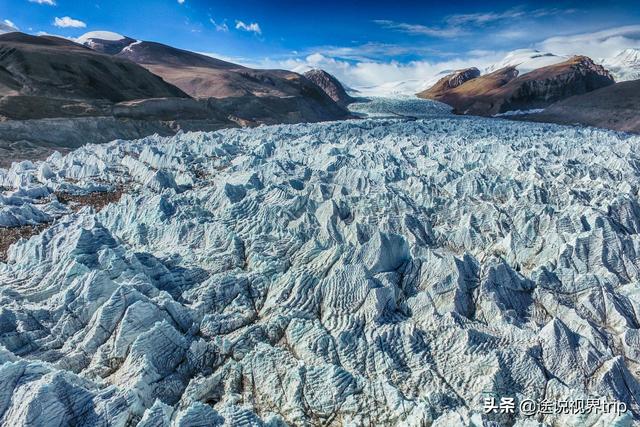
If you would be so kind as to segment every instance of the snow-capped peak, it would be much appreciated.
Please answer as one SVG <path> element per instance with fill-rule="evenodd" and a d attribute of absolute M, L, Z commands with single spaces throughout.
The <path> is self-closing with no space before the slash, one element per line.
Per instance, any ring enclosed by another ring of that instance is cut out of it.
<path fill-rule="evenodd" d="M 520 75 L 525 74 L 539 68 L 555 64 L 566 61 L 567 57 L 539 51 L 534 49 L 518 49 L 507 54 L 501 61 L 486 68 L 484 73 L 490 73 L 506 67 L 515 66 Z"/>
<path fill-rule="evenodd" d="M 605 58 L 602 62 L 602 65 L 606 68 L 613 74 L 616 81 L 624 81 L 640 79 L 640 48 L 628 48 L 609 58 Z"/>
<path fill-rule="evenodd" d="M 622 66 L 625 65 L 640 65 L 640 49 L 634 48 L 628 48 L 618 53 L 616 56 L 615 56 L 605 61 L 609 64 Z"/>
<path fill-rule="evenodd" d="M 435 75 L 427 76 L 423 79 L 411 79 L 392 81 L 372 86 L 357 86 L 352 89 L 357 95 L 362 96 L 401 98 L 408 96 L 415 96 L 416 93 L 423 91 L 434 85 L 439 79 L 453 72 L 451 69 L 441 71 Z"/>
<path fill-rule="evenodd" d="M 106 31 L 92 31 L 84 34 L 77 38 L 75 42 L 82 44 L 86 43 L 88 40 L 93 39 L 103 40 L 110 41 L 115 41 L 124 40 L 126 37 L 120 34 L 114 32 Z"/>

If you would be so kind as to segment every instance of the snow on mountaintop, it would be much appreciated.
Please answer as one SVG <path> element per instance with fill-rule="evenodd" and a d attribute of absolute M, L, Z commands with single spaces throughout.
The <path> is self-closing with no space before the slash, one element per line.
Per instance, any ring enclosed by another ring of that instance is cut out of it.
<path fill-rule="evenodd" d="M 451 72 L 450 70 L 444 70 L 433 76 L 422 79 L 412 79 L 389 82 L 373 86 L 366 86 L 356 87 L 357 92 L 355 95 L 359 96 L 372 97 L 403 98 L 407 96 L 413 96 L 417 93 L 427 89 L 437 82 L 438 80 Z"/>
<path fill-rule="evenodd" d="M 640 79 L 640 49 L 629 48 L 622 51 L 614 57 L 604 59 L 601 64 L 613 74 L 616 81 L 627 81 Z"/>
<path fill-rule="evenodd" d="M 509 53 L 499 62 L 490 66 L 485 69 L 485 74 L 510 66 L 515 66 L 519 73 L 519 75 L 525 74 L 536 69 L 547 66 L 552 65 L 566 61 L 569 57 L 555 55 L 550 53 L 546 53 L 533 49 L 518 49 Z"/>
<path fill-rule="evenodd" d="M 444 70 L 433 76 L 427 76 L 423 79 L 412 79 L 389 82 L 374 86 L 360 87 L 355 87 L 358 91 L 358 95 L 365 96 L 390 97 L 403 97 L 409 95 L 414 95 L 430 88 L 441 78 L 453 72 L 455 70 Z M 525 74 L 535 69 L 559 63 L 567 60 L 568 57 L 560 56 L 549 53 L 545 53 L 532 49 L 521 49 L 510 52 L 501 61 L 488 67 L 484 71 L 484 75 L 508 66 L 515 66 L 519 72 L 519 75 Z"/>
<path fill-rule="evenodd" d="M 409 80 L 388 82 L 379 85 L 371 86 L 366 86 L 356 87 L 357 95 L 368 97 L 392 97 L 412 95 L 428 87 L 430 83 L 430 80 L 427 81 L 418 79 L 411 79 Z"/>
<path fill-rule="evenodd" d="M 88 40 L 93 39 L 103 40 L 110 41 L 117 41 L 126 39 L 126 37 L 117 33 L 108 31 L 92 31 L 84 34 L 80 36 L 76 39 L 76 42 L 82 44 L 86 43 Z"/>
<path fill-rule="evenodd" d="M 599 130 L 436 114 L 424 121 L 373 119 L 188 133 L 87 147 L 37 163 L 23 162 L 0 172 L 0 185 L 6 189 L 0 200 L 2 214 L 41 221 L 27 210 L 46 212 L 51 225 L 38 235 L 14 243 L 0 267 L 0 425 L 49 425 L 53 410 L 58 425 L 332 425 L 525 425 L 532 419 L 515 409 L 515 414 L 483 414 L 483 400 L 487 395 L 569 402 L 602 396 L 626 402 L 631 413 L 541 413 L 535 422 L 546 425 L 628 425 L 637 414 L 639 343 L 640 220 L 639 191 L 640 137 Z M 107 186 L 123 187 L 127 194 L 102 210 L 66 211 L 50 192 L 80 193 Z"/>

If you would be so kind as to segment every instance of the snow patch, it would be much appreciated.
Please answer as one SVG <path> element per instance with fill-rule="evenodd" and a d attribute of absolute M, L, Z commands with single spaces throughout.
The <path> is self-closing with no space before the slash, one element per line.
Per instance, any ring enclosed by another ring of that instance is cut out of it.
<path fill-rule="evenodd" d="M 142 43 L 144 41 L 137 41 L 128 45 L 122 49 L 122 52 L 131 52 L 133 51 L 133 47 Z"/>
<path fill-rule="evenodd" d="M 539 68 L 552 65 L 566 61 L 568 57 L 556 55 L 539 51 L 534 49 L 519 49 L 513 51 L 506 55 L 504 59 L 497 63 L 490 66 L 485 69 L 485 75 L 503 68 L 513 66 L 519 71 L 519 75 L 525 74 Z"/>

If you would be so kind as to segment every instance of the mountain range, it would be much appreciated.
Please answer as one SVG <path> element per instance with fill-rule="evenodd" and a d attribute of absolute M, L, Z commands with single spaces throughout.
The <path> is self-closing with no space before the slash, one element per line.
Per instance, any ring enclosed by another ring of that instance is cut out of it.
<path fill-rule="evenodd" d="M 418 97 L 442 102 L 451 106 L 454 113 L 484 116 L 500 116 L 512 119 L 597 126 L 621 131 L 640 132 L 640 123 L 638 119 L 640 108 L 640 86 L 633 80 L 635 67 L 640 68 L 638 51 L 628 49 L 609 60 L 601 60 L 597 63 L 586 56 L 565 57 L 531 50 L 520 50 L 510 53 L 501 61 L 489 67 L 482 73 L 476 68 L 461 69 L 446 75 L 429 88 L 417 93 Z"/>
<path fill-rule="evenodd" d="M 13 149 L 34 148 L 28 153 L 33 158 L 46 157 L 53 149 L 65 152 L 86 143 L 98 143 L 120 138 L 138 138 L 154 133 L 170 135 L 180 130 L 211 130 L 227 127 L 282 123 L 314 122 L 350 118 L 350 114 L 344 107 L 345 103 L 337 103 L 315 83 L 301 74 L 283 70 L 257 70 L 155 42 L 139 41 L 112 32 L 91 32 L 74 41 L 54 36 L 34 36 L 16 32 L 0 34 L 0 152 L 11 158 Z"/>
<path fill-rule="evenodd" d="M 323 70 L 310 70 L 303 74 L 290 71 L 256 69 L 155 42 L 143 41 L 108 31 L 93 31 L 73 40 L 48 35 L 36 36 L 11 31 L 0 34 L 0 156 L 2 165 L 18 158 L 42 159 L 55 150 L 66 152 L 87 143 L 101 143 L 116 139 L 135 139 L 151 134 L 172 135 L 181 130 L 213 130 L 221 128 L 265 124 L 315 122 L 353 117 L 346 107 L 356 100 L 353 96 L 416 94 L 420 97 L 450 104 L 454 113 L 488 116 L 503 116 L 514 119 L 600 126 L 618 130 L 640 132 L 635 116 L 640 104 L 637 85 L 615 83 L 640 78 L 640 50 L 629 49 L 595 61 L 585 56 L 568 57 L 527 49 L 515 50 L 496 63 L 483 69 L 444 70 L 432 77 L 387 83 L 379 87 L 346 89 L 338 79 Z"/>
<path fill-rule="evenodd" d="M 478 69 L 474 68 L 458 71 L 443 78 L 431 88 L 418 94 L 419 97 L 441 101 L 452 106 L 456 113 L 489 116 L 516 110 L 527 110 L 547 107 L 555 102 L 577 94 L 589 92 L 614 83 L 614 79 L 606 69 L 585 56 L 577 56 L 565 61 L 521 72 L 516 65 L 508 65 L 488 74 L 481 75 Z"/>

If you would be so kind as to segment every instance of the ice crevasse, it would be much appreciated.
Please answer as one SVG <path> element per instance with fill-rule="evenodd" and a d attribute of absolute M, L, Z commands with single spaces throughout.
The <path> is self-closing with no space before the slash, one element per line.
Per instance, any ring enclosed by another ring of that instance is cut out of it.
<path fill-rule="evenodd" d="M 48 224 L 41 233 L 13 244 L 0 268 L 0 424 L 108 426 L 279 425 L 631 425 L 639 419 L 640 305 L 640 207 L 638 203 L 640 138 L 608 131 L 443 115 L 425 120 L 379 119 L 188 133 L 86 147 L 36 163 L 22 162 L 0 172 L 0 226 Z M 482 401 L 487 394 L 533 400 L 607 397 L 627 404 L 626 414 L 483 414 Z M 83 194 L 123 188 L 120 200 L 98 211 L 88 207 L 74 209 L 55 198 L 57 193 Z"/>

